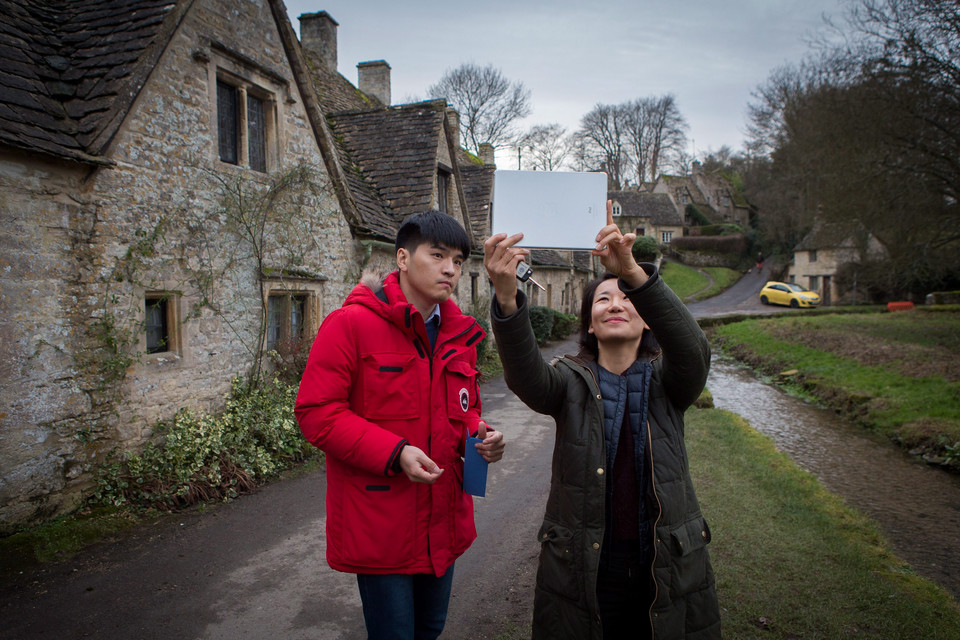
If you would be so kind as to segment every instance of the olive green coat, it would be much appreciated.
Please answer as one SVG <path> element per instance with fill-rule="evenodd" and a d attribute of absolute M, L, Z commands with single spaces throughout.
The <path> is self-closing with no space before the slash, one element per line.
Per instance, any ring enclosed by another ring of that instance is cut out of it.
<path fill-rule="evenodd" d="M 533 639 L 601 640 L 602 636 L 596 593 L 596 582 L 605 525 L 605 450 L 602 403 L 598 386 L 583 354 L 563 357 L 549 364 L 542 360 L 530 323 L 526 298 L 518 293 L 518 312 L 505 318 L 493 300 L 492 326 L 509 388 L 534 411 L 555 417 L 557 427 L 552 464 L 551 488 L 539 537 L 541 543 L 534 609 Z M 654 561 L 655 600 L 650 611 L 637 611 L 637 624 L 652 624 L 657 640 L 720 638 L 720 618 L 713 574 L 706 547 L 711 535 L 693 490 L 684 441 L 684 411 L 697 399 L 706 382 L 711 352 L 704 334 L 686 308 L 662 280 L 652 265 L 643 265 L 652 277 L 642 286 L 626 293 L 661 345 L 661 354 L 654 358 L 649 393 L 647 472 L 652 471 L 652 495 L 647 495 L 648 511 L 655 522 Z"/>

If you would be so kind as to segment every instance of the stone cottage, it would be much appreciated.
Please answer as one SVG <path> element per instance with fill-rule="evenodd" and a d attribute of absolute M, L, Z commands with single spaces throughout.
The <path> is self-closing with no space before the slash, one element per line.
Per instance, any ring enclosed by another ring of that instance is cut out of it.
<path fill-rule="evenodd" d="M 687 226 L 705 224 L 696 216 L 691 214 L 691 207 L 699 211 L 709 224 L 732 223 L 745 228 L 750 222 L 750 206 L 733 188 L 729 181 L 717 173 L 705 173 L 699 161 L 693 161 L 691 174 L 680 176 L 661 174 L 650 190 L 652 193 L 668 195 Z"/>
<path fill-rule="evenodd" d="M 859 223 L 849 224 L 825 222 L 819 219 L 814 227 L 794 249 L 792 262 L 787 266 L 786 280 L 820 294 L 823 305 L 846 303 L 869 302 L 868 293 L 864 290 L 857 291 L 852 285 L 842 289 L 834 281 L 836 274 L 846 264 L 881 259 L 887 256 L 886 249 L 879 240 Z"/>
<path fill-rule="evenodd" d="M 112 449 L 135 450 L 150 437 L 153 424 L 183 408 L 218 409 L 234 377 L 250 375 L 269 364 L 269 355 L 310 341 L 325 314 L 339 305 L 365 267 L 392 266 L 392 239 L 404 216 L 424 208 L 444 208 L 467 222 L 476 246 L 483 240 L 492 168 L 465 156 L 456 143 L 454 115 L 441 101 L 391 108 L 381 63 L 367 65 L 370 95 L 350 87 L 348 103 L 331 83 L 345 83 L 339 74 L 320 71 L 309 46 L 301 48 L 280 0 L 121 0 L 62 3 L 56 6 L 34 0 L 1 0 L 8 46 L 0 48 L 0 349 L 0 530 L 70 509 L 90 490 L 93 470 Z M 481 297 L 478 260 L 473 258 L 469 285 Z"/>
<path fill-rule="evenodd" d="M 145 443 L 155 422 L 183 407 L 218 408 L 233 379 L 263 365 L 262 353 L 316 329 L 325 312 L 337 305 L 356 278 L 363 252 L 341 210 L 321 150 L 323 115 L 310 109 L 313 90 L 296 68 L 305 66 L 281 1 L 236 3 L 230 0 L 138 0 L 49 3 L 30 0 L 2 0 L 5 28 L 0 94 L 0 336 L 0 525 L 4 529 L 70 508 L 91 487 L 91 471 L 115 446 L 127 451 Z"/>
<path fill-rule="evenodd" d="M 608 192 L 608 198 L 612 201 L 613 217 L 621 231 L 625 233 L 635 233 L 639 236 L 653 236 L 659 245 L 669 245 L 673 238 L 683 236 L 684 224 L 682 217 L 667 194 L 646 192 L 635 189 Z"/>

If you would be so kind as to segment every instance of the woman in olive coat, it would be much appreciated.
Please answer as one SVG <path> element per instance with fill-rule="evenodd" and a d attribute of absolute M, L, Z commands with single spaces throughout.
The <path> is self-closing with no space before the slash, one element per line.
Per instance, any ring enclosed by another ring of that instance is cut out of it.
<path fill-rule="evenodd" d="M 516 267 L 530 252 L 517 246 L 523 235 L 496 234 L 485 241 L 485 265 L 496 290 L 490 315 L 508 386 L 533 410 L 555 417 L 557 426 L 550 493 L 539 537 L 541 544 L 534 608 L 533 638 L 545 640 L 639 638 L 707 640 L 720 637 L 720 617 L 713 574 L 707 551 L 711 533 L 701 513 L 689 473 L 684 438 L 683 414 L 703 390 L 709 368 L 710 348 L 704 334 L 680 300 L 664 283 L 653 265 L 637 265 L 631 253 L 635 234 L 622 234 L 613 222 L 608 202 L 607 225 L 598 233 L 594 253 L 609 273 L 586 288 L 581 311 L 580 352 L 547 363 L 541 358 L 530 323 L 526 296 L 516 288 Z"/>

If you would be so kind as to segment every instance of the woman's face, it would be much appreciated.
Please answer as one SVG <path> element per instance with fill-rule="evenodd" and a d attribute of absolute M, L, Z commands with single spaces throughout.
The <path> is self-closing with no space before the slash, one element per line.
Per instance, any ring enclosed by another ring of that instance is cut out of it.
<path fill-rule="evenodd" d="M 630 301 L 620 289 L 615 278 L 611 278 L 600 283 L 594 294 L 589 332 L 595 335 L 599 343 L 639 341 L 647 326 Z"/>

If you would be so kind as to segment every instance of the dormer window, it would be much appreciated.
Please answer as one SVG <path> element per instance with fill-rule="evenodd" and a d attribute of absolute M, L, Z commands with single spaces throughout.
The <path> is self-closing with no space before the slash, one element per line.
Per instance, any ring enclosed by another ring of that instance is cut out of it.
<path fill-rule="evenodd" d="M 621 206 L 619 202 L 614 202 L 612 205 L 612 215 L 614 216 L 618 216 L 622 215 L 622 211 Z"/>

